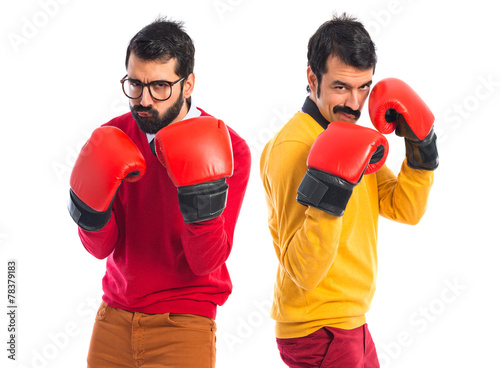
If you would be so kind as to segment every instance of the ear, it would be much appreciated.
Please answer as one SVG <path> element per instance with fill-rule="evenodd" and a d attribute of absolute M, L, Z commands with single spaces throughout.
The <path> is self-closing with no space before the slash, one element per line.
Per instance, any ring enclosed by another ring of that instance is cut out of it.
<path fill-rule="evenodd" d="M 186 79 L 184 82 L 184 86 L 183 97 L 186 99 L 190 97 L 193 91 L 195 83 L 195 76 L 192 72 Z"/>
<path fill-rule="evenodd" d="M 315 95 L 317 90 L 317 83 L 318 83 L 316 75 L 312 72 L 310 65 L 307 69 L 307 79 L 311 93 Z"/>

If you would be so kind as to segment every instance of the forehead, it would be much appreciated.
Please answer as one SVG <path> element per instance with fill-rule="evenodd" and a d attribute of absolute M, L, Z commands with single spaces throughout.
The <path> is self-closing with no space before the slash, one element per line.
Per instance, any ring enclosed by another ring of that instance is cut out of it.
<path fill-rule="evenodd" d="M 326 83 L 330 83 L 334 81 L 340 81 L 347 84 L 354 86 L 360 86 L 365 84 L 371 81 L 373 76 L 373 69 L 363 70 L 358 69 L 352 66 L 346 64 L 337 57 L 335 55 L 334 57 L 330 56 L 327 61 L 327 72 L 322 76 Z"/>
<path fill-rule="evenodd" d="M 176 58 L 172 58 L 165 62 L 153 60 L 142 60 L 132 53 L 130 56 L 127 67 L 127 72 L 130 78 L 138 79 L 144 82 L 147 82 L 155 80 L 174 80 L 178 78 L 175 72 Z"/>

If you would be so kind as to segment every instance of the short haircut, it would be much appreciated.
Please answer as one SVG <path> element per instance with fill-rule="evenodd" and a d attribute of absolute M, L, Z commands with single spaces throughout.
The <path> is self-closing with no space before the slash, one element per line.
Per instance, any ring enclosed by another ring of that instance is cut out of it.
<path fill-rule="evenodd" d="M 185 31 L 182 22 L 174 21 L 160 17 L 150 24 L 141 29 L 131 40 L 127 49 L 125 65 L 127 68 L 131 52 L 138 58 L 145 61 L 153 61 L 166 62 L 173 58 L 176 59 L 175 73 L 181 77 L 186 77 L 193 73 L 195 48 L 192 40 Z"/>
<path fill-rule="evenodd" d="M 308 65 L 317 78 L 318 82 L 318 96 L 320 92 L 319 87 L 321 83 L 322 77 L 327 71 L 327 62 L 330 57 L 338 57 L 346 64 L 360 70 L 375 69 L 377 58 L 374 44 L 362 23 L 353 17 L 344 13 L 340 16 L 334 15 L 332 19 L 322 24 L 315 33 L 309 40 L 307 56 L 308 60 Z M 306 89 L 310 92 L 309 85 Z"/>

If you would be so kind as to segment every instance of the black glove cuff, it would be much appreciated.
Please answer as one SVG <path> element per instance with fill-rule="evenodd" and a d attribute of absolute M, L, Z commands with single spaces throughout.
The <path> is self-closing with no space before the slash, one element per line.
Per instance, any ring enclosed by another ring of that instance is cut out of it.
<path fill-rule="evenodd" d="M 406 152 L 407 162 L 410 167 L 416 169 L 432 171 L 438 168 L 439 160 L 436 141 L 437 137 L 432 127 L 427 137 L 421 141 L 417 141 L 406 138 L 405 139 Z"/>
<path fill-rule="evenodd" d="M 353 189 L 355 185 L 350 183 L 344 179 L 322 171 L 311 168 L 309 168 L 298 188 L 297 193 L 297 201 L 306 206 L 311 206 L 322 210 L 328 213 L 338 217 L 342 216 L 349 200 L 352 194 Z"/>
<path fill-rule="evenodd" d="M 107 211 L 101 212 L 95 210 L 90 207 L 77 197 L 71 188 L 70 190 L 70 198 L 68 202 L 68 209 L 71 216 L 77 225 L 84 230 L 92 232 L 100 230 L 106 226 L 109 221 L 111 217 L 111 205 Z"/>
<path fill-rule="evenodd" d="M 178 197 L 181 212 L 186 223 L 192 223 L 204 221 L 215 218 L 221 215 L 226 206 L 228 186 L 225 179 L 225 178 L 211 182 L 181 187 L 178 188 Z"/>

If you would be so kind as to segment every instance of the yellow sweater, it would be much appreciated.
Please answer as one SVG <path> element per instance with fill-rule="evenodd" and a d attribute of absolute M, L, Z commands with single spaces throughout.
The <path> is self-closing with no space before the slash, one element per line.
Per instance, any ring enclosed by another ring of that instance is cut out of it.
<path fill-rule="evenodd" d="M 265 189 L 268 208 L 268 222 L 279 264 L 271 313 L 271 317 L 276 320 L 276 335 L 279 339 L 305 336 L 325 326 L 331 326 L 344 329 L 352 329 L 365 324 L 365 314 L 369 309 L 375 290 L 377 270 L 377 232 L 379 215 L 402 223 L 417 224 L 425 212 L 429 192 L 433 181 L 433 172 L 410 169 L 404 161 L 398 179 L 385 165 L 374 174 L 366 175 L 355 188 L 347 206 L 343 217 L 336 217 L 318 209 L 301 205 L 296 201 L 297 189 L 307 169 L 306 162 L 311 145 L 324 128 L 309 115 L 299 111 L 264 148 L 260 161 L 261 176 Z"/>

